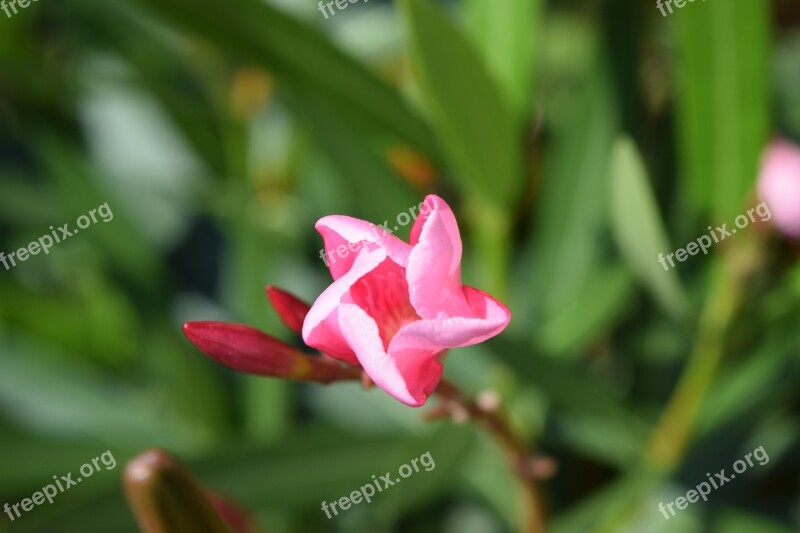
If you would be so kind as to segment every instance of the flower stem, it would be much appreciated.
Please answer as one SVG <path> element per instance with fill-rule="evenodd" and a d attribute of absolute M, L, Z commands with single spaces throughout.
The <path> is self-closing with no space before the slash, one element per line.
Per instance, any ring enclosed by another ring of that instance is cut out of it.
<path fill-rule="evenodd" d="M 435 392 L 444 399 L 453 403 L 469 415 L 470 419 L 475 420 L 495 438 L 504 450 L 513 471 L 519 482 L 519 493 L 522 533 L 541 533 L 545 532 L 544 517 L 544 509 L 541 494 L 529 467 L 531 455 L 526 444 L 514 434 L 504 417 L 496 411 L 484 409 L 460 390 L 457 385 L 442 379 Z"/>
<path fill-rule="evenodd" d="M 725 337 L 731 322 L 741 308 L 747 283 L 752 274 L 760 267 L 763 255 L 758 242 L 750 242 L 731 251 L 726 261 L 720 261 L 712 272 L 712 286 L 700 319 L 694 347 L 684 371 L 662 417 L 654 430 L 646 454 L 647 463 L 668 472 L 676 466 L 685 453 L 699 411 L 718 370 L 724 354 Z"/>

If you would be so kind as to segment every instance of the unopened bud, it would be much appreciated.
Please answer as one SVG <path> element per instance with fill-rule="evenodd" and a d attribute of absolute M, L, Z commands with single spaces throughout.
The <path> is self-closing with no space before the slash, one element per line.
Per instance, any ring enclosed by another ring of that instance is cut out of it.
<path fill-rule="evenodd" d="M 269 335 L 249 326 L 217 322 L 189 322 L 184 325 L 183 332 L 194 345 L 209 357 L 234 370 L 245 373 L 299 380 L 325 383 L 345 379 L 358 379 L 361 369 L 345 367 L 328 358 L 310 356 Z"/>
<path fill-rule="evenodd" d="M 285 325 L 294 332 L 302 335 L 302 327 L 305 318 L 310 309 L 310 306 L 293 295 L 287 292 L 272 286 L 267 286 L 266 291 L 267 295 L 278 315 Z"/>

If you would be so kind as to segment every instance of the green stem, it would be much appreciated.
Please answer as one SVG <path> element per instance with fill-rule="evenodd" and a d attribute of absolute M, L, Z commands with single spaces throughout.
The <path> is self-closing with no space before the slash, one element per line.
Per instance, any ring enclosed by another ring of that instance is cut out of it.
<path fill-rule="evenodd" d="M 507 296 L 507 283 L 511 251 L 510 245 L 512 241 L 511 232 L 511 219 L 508 213 L 502 208 L 489 203 L 481 198 L 473 197 L 467 200 L 466 211 L 469 225 L 475 238 L 475 247 L 479 253 L 483 280 L 481 286 L 495 297 L 501 300 L 505 300 Z"/>
<path fill-rule="evenodd" d="M 712 272 L 712 286 L 700 319 L 694 347 L 686 367 L 660 421 L 653 432 L 645 457 L 650 465 L 668 472 L 676 466 L 685 453 L 697 415 L 718 370 L 725 351 L 725 336 L 732 320 L 742 305 L 746 283 L 750 276 L 760 265 L 762 254 L 757 243 L 741 243 L 745 246 L 731 250 L 726 262 L 717 262 Z"/>

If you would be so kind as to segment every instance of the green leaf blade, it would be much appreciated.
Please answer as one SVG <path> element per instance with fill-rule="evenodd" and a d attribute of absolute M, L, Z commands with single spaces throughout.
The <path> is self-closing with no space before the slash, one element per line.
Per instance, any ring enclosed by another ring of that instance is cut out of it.
<path fill-rule="evenodd" d="M 622 254 L 640 280 L 651 292 L 661 306 L 677 321 L 687 317 L 690 310 L 687 298 L 674 269 L 666 271 L 659 262 L 659 254 L 668 255 L 672 249 L 658 212 L 656 201 L 647 179 L 646 168 L 634 143 L 630 138 L 624 137 L 617 140 L 612 152 L 609 171 L 610 189 L 610 213 L 613 234 Z"/>

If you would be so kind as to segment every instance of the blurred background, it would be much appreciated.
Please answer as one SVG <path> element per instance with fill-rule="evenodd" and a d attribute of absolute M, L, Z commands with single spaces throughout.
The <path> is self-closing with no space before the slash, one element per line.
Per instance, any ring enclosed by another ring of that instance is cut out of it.
<path fill-rule="evenodd" d="M 465 244 L 464 281 L 507 301 L 514 315 L 508 331 L 484 345 L 451 352 L 444 375 L 473 392 L 498 391 L 516 429 L 559 465 L 554 477 L 542 481 L 553 531 L 787 532 L 800 530 L 800 334 L 800 266 L 798 249 L 767 224 L 754 224 L 726 242 L 666 273 L 656 260 L 753 207 L 760 154 L 775 134 L 800 143 L 800 7 L 795 0 L 712 0 L 687 4 L 664 17 L 653 1 L 567 0 L 358 1 L 326 17 L 313 0 L 120 0 L 113 2 L 39 0 L 10 17 L 0 11 L 0 250 L 8 254 L 107 202 L 114 216 L 9 269 L 0 267 L 0 502 L 13 504 L 110 449 L 118 464 L 12 522 L 3 513 L 0 531 L 116 532 L 137 530 L 119 487 L 124 462 L 148 447 L 164 447 L 183 459 L 202 484 L 237 502 L 269 533 L 330 531 L 491 533 L 519 530 L 513 477 L 496 445 L 468 425 L 420 420 L 424 411 L 403 406 L 379 390 L 363 391 L 357 384 L 305 385 L 237 375 L 206 359 L 185 340 L 179 327 L 187 320 L 224 320 L 254 325 L 300 347 L 263 296 L 268 283 L 312 301 L 330 282 L 313 222 L 329 213 L 390 222 L 434 191 L 455 209 Z M 328 521 L 320 506 L 429 451 L 437 466 Z M 761 445 L 770 458 L 667 522 L 657 509 Z"/>

